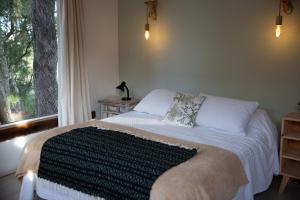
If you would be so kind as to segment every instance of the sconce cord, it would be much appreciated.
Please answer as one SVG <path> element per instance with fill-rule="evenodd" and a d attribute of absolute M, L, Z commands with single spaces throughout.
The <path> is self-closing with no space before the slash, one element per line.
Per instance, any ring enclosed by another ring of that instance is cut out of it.
<path fill-rule="evenodd" d="M 281 12 L 282 4 L 282 0 L 279 0 L 279 15 L 277 16 L 281 16 Z"/>
<path fill-rule="evenodd" d="M 146 22 L 148 25 L 149 12 L 149 5 L 147 1 L 146 6 Z"/>

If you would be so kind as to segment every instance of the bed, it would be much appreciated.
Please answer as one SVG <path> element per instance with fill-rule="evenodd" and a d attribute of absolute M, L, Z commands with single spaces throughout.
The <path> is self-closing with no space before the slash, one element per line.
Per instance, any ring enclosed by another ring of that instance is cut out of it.
<path fill-rule="evenodd" d="M 254 114 L 247 128 L 247 137 L 242 137 L 236 136 L 234 137 L 205 128 L 201 127 L 188 128 L 175 126 L 171 125 L 167 125 L 162 121 L 161 117 L 144 113 L 134 111 L 105 119 L 103 121 L 122 125 L 147 131 L 153 133 L 165 136 L 193 142 L 215 146 L 228 150 L 238 156 L 241 162 L 249 183 L 242 187 L 240 187 L 234 198 L 236 200 L 252 200 L 254 194 L 264 191 L 268 188 L 272 180 L 273 175 L 278 173 L 277 137 L 277 133 L 276 129 L 270 120 L 266 112 L 262 110 L 257 110 Z M 60 191 L 62 195 L 57 194 L 57 185 L 54 183 L 36 183 L 36 174 L 30 173 L 24 176 L 20 197 L 23 199 L 31 199 L 33 195 L 33 190 L 36 190 L 38 195 L 42 198 L 49 199 L 66 199 L 66 195 L 72 197 L 73 200 L 77 194 L 77 199 L 90 199 L 90 197 L 81 194 L 79 197 L 76 191 L 67 189 Z"/>
<path fill-rule="evenodd" d="M 151 92 L 130 112 L 104 119 L 100 121 L 96 120 L 55 129 L 43 132 L 31 143 L 25 148 L 21 161 L 16 173 L 18 178 L 23 178 L 20 199 L 32 199 L 35 194 L 44 199 L 82 199 L 86 200 L 101 199 L 105 194 L 108 199 L 119 199 L 124 195 L 130 199 L 141 199 L 136 197 L 142 195 L 144 199 L 156 199 L 165 200 L 169 199 L 238 200 L 252 200 L 255 194 L 265 191 L 271 183 L 273 176 L 279 173 L 279 165 L 277 148 L 277 131 L 265 110 L 257 109 L 259 103 L 202 94 L 195 96 L 159 89 Z M 157 168 L 162 169 L 167 162 L 168 167 L 158 173 Z M 181 161 L 170 165 L 178 157 Z M 138 153 L 146 149 L 151 150 L 146 153 Z M 186 155 L 190 156 L 183 159 Z"/>

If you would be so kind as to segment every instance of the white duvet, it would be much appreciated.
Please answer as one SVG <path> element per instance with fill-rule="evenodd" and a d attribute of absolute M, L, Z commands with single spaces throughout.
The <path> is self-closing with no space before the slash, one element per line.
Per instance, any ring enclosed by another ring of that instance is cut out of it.
<path fill-rule="evenodd" d="M 265 111 L 261 110 L 257 110 L 254 114 L 247 128 L 247 136 L 236 136 L 220 133 L 216 131 L 201 127 L 188 128 L 169 125 L 165 124 L 160 117 L 134 111 L 102 120 L 109 122 L 121 124 L 131 127 L 141 129 L 158 134 L 194 142 L 211 145 L 231 151 L 239 157 L 243 166 L 249 182 L 246 186 L 240 188 L 234 199 L 235 200 L 252 200 L 254 194 L 264 191 L 268 188 L 272 180 L 274 174 L 278 174 L 279 170 L 279 166 L 277 148 L 277 131 L 274 125 L 269 118 Z M 28 190 L 32 190 L 34 186 L 38 194 L 41 198 L 50 199 L 70 199 L 90 199 L 90 197 L 71 189 L 49 182 L 46 183 L 37 181 L 36 186 L 32 184 L 29 177 L 25 176 L 23 182 L 21 192 L 21 199 L 29 199 L 33 196 L 28 194 Z"/>
<path fill-rule="evenodd" d="M 277 147 L 277 132 L 276 128 L 269 118 L 266 112 L 262 110 L 257 110 L 252 117 L 252 118 L 247 127 L 247 136 L 237 136 L 220 133 L 216 131 L 202 127 L 187 128 L 183 127 L 168 125 L 163 122 L 161 117 L 138 112 L 134 111 L 102 120 L 104 121 L 121 124 L 132 127 L 141 129 L 155 133 L 167 136 L 194 142 L 198 143 L 211 145 L 231 151 L 240 158 L 249 182 L 245 187 L 240 188 L 234 199 L 235 200 L 252 200 L 254 194 L 265 191 L 269 186 L 272 181 L 273 175 L 279 173 L 279 165 Z"/>

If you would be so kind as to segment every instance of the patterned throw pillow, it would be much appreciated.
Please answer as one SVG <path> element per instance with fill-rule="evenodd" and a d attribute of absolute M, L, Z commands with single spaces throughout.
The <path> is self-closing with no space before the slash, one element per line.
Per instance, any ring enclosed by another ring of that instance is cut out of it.
<path fill-rule="evenodd" d="M 164 119 L 164 121 L 170 124 L 174 124 L 175 125 L 188 127 L 192 128 L 194 126 L 197 115 L 198 112 L 205 98 L 204 96 L 193 96 L 184 94 L 177 92 L 176 95 L 173 100 L 173 104 L 170 107 Z"/>

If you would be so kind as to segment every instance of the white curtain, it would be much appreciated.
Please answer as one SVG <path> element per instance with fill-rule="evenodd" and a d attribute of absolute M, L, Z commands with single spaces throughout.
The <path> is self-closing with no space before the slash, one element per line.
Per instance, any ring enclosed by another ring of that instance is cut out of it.
<path fill-rule="evenodd" d="M 87 67 L 85 63 L 84 30 L 85 30 L 83 0 L 57 0 L 58 16 L 58 81 L 58 110 L 59 126 L 64 126 L 89 120 L 91 116 L 89 89 L 87 73 Z"/>

